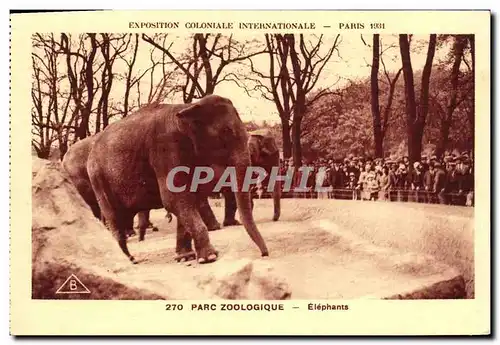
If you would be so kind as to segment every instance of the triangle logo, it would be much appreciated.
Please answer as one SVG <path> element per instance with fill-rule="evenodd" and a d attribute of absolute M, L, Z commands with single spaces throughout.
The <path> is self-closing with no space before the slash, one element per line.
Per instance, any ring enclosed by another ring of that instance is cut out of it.
<path fill-rule="evenodd" d="M 86 286 L 73 274 L 71 274 L 66 280 L 59 288 L 56 292 L 56 294 L 73 294 L 71 293 L 85 294 L 90 293 L 90 292 Z"/>

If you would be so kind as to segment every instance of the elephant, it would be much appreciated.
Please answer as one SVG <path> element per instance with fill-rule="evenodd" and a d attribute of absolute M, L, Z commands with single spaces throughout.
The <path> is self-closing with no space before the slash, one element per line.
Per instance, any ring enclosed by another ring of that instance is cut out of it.
<path fill-rule="evenodd" d="M 272 167 L 280 167 L 279 149 L 273 136 L 267 130 L 257 130 L 249 133 L 249 138 L 248 143 L 252 166 L 258 166 L 264 168 L 269 177 Z M 235 195 L 230 189 L 224 188 L 221 191 L 225 200 L 225 213 L 223 222 L 223 226 L 242 225 L 235 218 L 237 207 Z M 209 207 L 201 215 L 209 231 L 219 230 L 221 227 L 209 205 L 207 200 L 203 207 Z M 275 183 L 273 191 L 274 214 L 272 219 L 276 222 L 279 218 L 281 209 L 280 207 L 281 191 L 280 184 Z M 142 222 L 149 222 L 149 212 L 144 212 L 140 215 L 145 218 Z M 172 216 L 167 212 L 167 218 Z M 264 180 L 264 184 L 267 180 L 267 179 Z"/>
<path fill-rule="evenodd" d="M 127 248 L 126 231 L 133 226 L 133 219 L 136 213 L 153 209 L 163 208 L 177 216 L 176 260 L 191 260 L 197 257 L 198 263 L 208 263 L 217 260 L 219 252 L 211 245 L 203 214 L 207 211 L 206 200 L 213 187 L 208 184 L 193 193 L 189 188 L 175 192 L 168 185 L 168 179 L 174 168 L 186 167 L 189 174 L 178 174 L 174 184 L 191 186 L 193 167 L 212 167 L 219 178 L 227 167 L 234 167 L 237 189 L 235 197 L 241 220 L 248 234 L 260 250 L 262 256 L 270 255 L 266 244 L 253 219 L 250 192 L 242 190 L 246 170 L 251 165 L 248 147 L 248 136 L 237 110 L 229 99 L 215 95 L 208 95 L 191 104 L 151 104 L 120 120 L 109 125 L 94 142 L 88 157 L 87 170 L 101 213 L 123 252 L 134 263 L 138 263 Z"/>
<path fill-rule="evenodd" d="M 252 166 L 263 167 L 267 174 L 267 178 L 263 180 L 263 185 L 267 185 L 268 178 L 273 167 L 279 168 L 280 164 L 279 149 L 273 136 L 267 130 L 259 130 L 248 133 L 250 134 L 248 144 Z M 235 216 L 237 207 L 234 194 L 229 190 L 223 190 L 223 194 L 225 201 L 225 212 L 223 226 L 240 225 L 240 224 L 235 218 Z M 281 210 L 280 204 L 281 196 L 281 188 L 279 183 L 275 183 L 273 190 L 273 198 L 274 210 L 273 221 L 277 221 L 279 219 Z"/>
<path fill-rule="evenodd" d="M 72 145 L 70 147 L 64 156 L 62 163 L 63 167 L 68 174 L 72 182 L 81 196 L 91 209 L 95 217 L 105 222 L 105 220 L 101 218 L 101 213 L 95 194 L 92 188 L 89 176 L 87 170 L 87 163 L 90 151 L 95 141 L 100 136 L 100 132 L 96 134 L 79 141 Z M 153 231 L 158 231 L 157 227 L 153 226 L 149 220 L 149 211 L 142 211 L 138 213 L 139 241 L 145 240 L 144 239 L 147 227 L 151 227 Z M 136 234 L 133 228 L 127 230 L 127 235 L 132 236 Z"/>

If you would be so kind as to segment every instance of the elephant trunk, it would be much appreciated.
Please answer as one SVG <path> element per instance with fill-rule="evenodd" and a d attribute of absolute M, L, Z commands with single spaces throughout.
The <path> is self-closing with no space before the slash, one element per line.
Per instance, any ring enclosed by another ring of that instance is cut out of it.
<path fill-rule="evenodd" d="M 247 167 L 250 165 L 250 160 L 247 152 L 245 160 L 240 156 L 238 159 L 239 163 L 235 164 L 237 179 L 238 189 L 235 194 L 236 198 L 237 207 L 239 211 L 240 219 L 250 237 L 260 249 L 262 256 L 267 256 L 269 255 L 267 247 L 264 240 L 259 231 L 255 223 L 252 212 L 251 195 L 249 191 L 245 192 L 242 189 Z"/>
<path fill-rule="evenodd" d="M 279 220 L 281 208 L 280 202 L 281 196 L 281 186 L 279 182 L 276 182 L 274 186 L 273 195 L 274 206 L 274 210 L 273 221 L 275 221 Z"/>

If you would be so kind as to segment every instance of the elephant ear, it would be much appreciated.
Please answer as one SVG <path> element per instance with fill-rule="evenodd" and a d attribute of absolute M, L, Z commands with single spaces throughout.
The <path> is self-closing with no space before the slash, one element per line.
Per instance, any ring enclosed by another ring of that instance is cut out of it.
<path fill-rule="evenodd" d="M 220 115 L 225 113 L 232 104 L 230 100 L 219 96 L 213 95 L 209 95 L 204 97 L 195 103 L 190 104 L 189 106 L 177 112 L 176 116 L 180 119 L 185 119 L 202 121 L 206 121 L 208 122 L 214 120 L 214 118 Z"/>
<path fill-rule="evenodd" d="M 194 119 L 198 118 L 203 115 L 202 114 L 202 107 L 199 102 L 195 103 L 194 103 L 187 107 L 182 109 L 181 110 L 177 112 L 176 116 L 181 119 Z"/>

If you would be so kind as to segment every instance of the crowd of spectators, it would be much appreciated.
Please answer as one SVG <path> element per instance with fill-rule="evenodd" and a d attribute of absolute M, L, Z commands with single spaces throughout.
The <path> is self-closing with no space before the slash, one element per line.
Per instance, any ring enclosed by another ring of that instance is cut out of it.
<path fill-rule="evenodd" d="M 299 185 L 301 180 L 301 170 L 296 171 L 293 178 L 291 191 L 282 193 L 284 197 L 321 198 L 365 200 L 400 201 L 410 201 L 415 202 L 473 206 L 474 177 L 473 164 L 473 158 L 467 151 L 460 154 L 449 154 L 440 159 L 435 156 L 422 156 L 421 160 L 410 165 L 410 161 L 406 156 L 399 159 L 368 158 L 358 157 L 351 155 L 341 160 L 333 160 L 319 159 L 313 162 L 308 162 L 303 165 L 313 168 L 307 179 L 307 186 L 306 191 L 296 193 L 293 187 Z M 281 175 L 285 175 L 288 168 L 293 166 L 293 162 L 289 160 L 282 160 L 280 169 Z M 322 191 L 318 191 L 317 186 L 324 187 Z"/>

